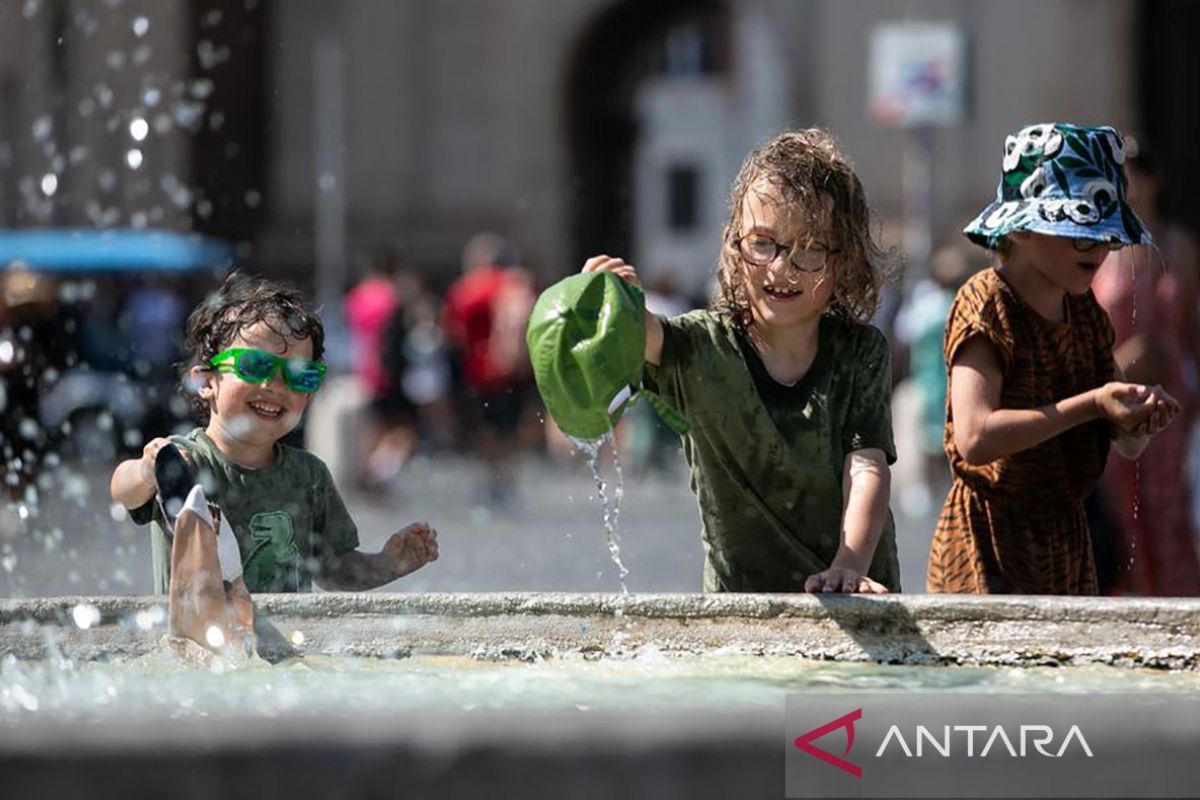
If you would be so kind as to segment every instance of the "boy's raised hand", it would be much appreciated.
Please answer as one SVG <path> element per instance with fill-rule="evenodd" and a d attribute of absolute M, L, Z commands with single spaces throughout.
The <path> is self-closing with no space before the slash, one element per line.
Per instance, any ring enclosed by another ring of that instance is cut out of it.
<path fill-rule="evenodd" d="M 150 440 L 144 447 L 142 457 L 140 461 L 140 476 L 144 482 L 157 487 L 155 472 L 156 459 L 160 450 L 171 443 L 168 438 L 161 437 Z"/>
<path fill-rule="evenodd" d="M 381 554 L 394 571 L 396 579 L 406 575 L 438 558 L 437 531 L 424 522 L 416 522 L 393 534 L 384 545 Z"/>
<path fill-rule="evenodd" d="M 611 272 L 629 283 L 641 287 L 641 282 L 634 267 L 621 259 L 605 255 L 600 255 L 588 259 L 580 272 L 586 273 L 604 271 Z"/>

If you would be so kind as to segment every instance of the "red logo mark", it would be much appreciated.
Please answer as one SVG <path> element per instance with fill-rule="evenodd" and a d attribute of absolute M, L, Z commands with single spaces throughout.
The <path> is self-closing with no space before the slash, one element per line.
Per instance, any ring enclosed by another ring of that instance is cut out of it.
<path fill-rule="evenodd" d="M 857 765 L 844 759 L 849 753 L 855 740 L 854 723 L 862 717 L 862 709 L 860 708 L 808 732 L 797 738 L 794 743 L 797 748 L 830 764 L 856 777 L 861 778 L 863 770 Z M 840 728 L 845 728 L 847 735 L 847 743 L 844 751 L 840 757 L 814 745 L 813 741 Z"/>

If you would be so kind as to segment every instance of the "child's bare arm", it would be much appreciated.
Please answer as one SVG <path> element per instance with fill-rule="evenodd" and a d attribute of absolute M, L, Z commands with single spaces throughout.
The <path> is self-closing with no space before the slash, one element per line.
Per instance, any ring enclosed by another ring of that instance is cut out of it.
<path fill-rule="evenodd" d="M 379 554 L 363 553 L 357 550 L 327 559 L 322 564 L 322 570 L 314 579 L 323 588 L 329 590 L 359 591 L 377 588 L 412 572 L 429 562 L 436 560 L 439 556 L 436 531 L 426 523 L 418 522 L 410 525 L 390 537 Z"/>
<path fill-rule="evenodd" d="M 1108 419 L 1122 432 L 1132 431 L 1150 418 L 1161 399 L 1146 387 L 1117 381 L 1035 409 L 999 409 L 1003 378 L 1001 359 L 991 344 L 981 337 L 974 337 L 962 345 L 955 356 L 950 377 L 950 401 L 956 449 L 967 463 L 979 465 L 1034 447 L 1080 424 L 1101 418 Z"/>
<path fill-rule="evenodd" d="M 661 357 L 664 339 L 663 324 L 658 316 L 646 310 L 645 315 L 646 339 L 645 358 L 647 362 L 658 366 L 661 362 Z"/>
<path fill-rule="evenodd" d="M 890 492 L 890 472 L 885 453 L 876 448 L 853 451 L 846 456 L 843 474 L 843 511 L 841 538 L 838 550 L 829 568 L 808 578 L 804 589 L 809 592 L 844 592 L 887 593 L 887 588 L 867 576 L 887 515 Z"/>
<path fill-rule="evenodd" d="M 160 449 L 171 442 L 165 438 L 156 438 L 145 444 L 142 457 L 123 461 L 115 469 L 110 482 L 110 493 L 114 501 L 120 503 L 129 509 L 134 509 L 144 504 L 153 497 L 157 489 L 154 473 L 155 459 Z"/>
<path fill-rule="evenodd" d="M 611 272 L 629 283 L 641 287 L 641 281 L 633 266 L 625 263 L 622 259 L 602 255 L 589 258 L 581 271 L 586 273 L 600 271 Z M 656 365 L 660 364 L 664 337 L 662 321 L 655 315 L 646 310 L 645 317 L 646 339 L 644 357 L 647 362 Z"/>

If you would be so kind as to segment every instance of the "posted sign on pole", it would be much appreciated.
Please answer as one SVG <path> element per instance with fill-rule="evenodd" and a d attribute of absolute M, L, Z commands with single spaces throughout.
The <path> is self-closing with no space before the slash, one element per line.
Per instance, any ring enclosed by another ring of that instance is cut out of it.
<path fill-rule="evenodd" d="M 905 128 L 952 125 L 961 122 L 965 114 L 966 53 L 964 35 L 957 25 L 947 22 L 903 22 L 879 24 L 872 32 L 870 46 L 870 113 L 873 120 L 881 125 Z"/>

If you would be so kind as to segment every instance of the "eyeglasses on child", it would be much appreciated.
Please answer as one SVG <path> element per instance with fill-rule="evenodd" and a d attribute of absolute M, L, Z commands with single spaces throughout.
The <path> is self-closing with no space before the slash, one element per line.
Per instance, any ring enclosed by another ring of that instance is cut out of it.
<path fill-rule="evenodd" d="M 211 366 L 223 373 L 231 372 L 240 380 L 253 384 L 260 384 L 268 382 L 281 372 L 286 386 L 299 393 L 310 394 L 316 392 L 323 383 L 327 366 L 321 361 L 296 358 L 286 358 L 259 349 L 247 348 L 230 348 L 214 356 L 210 361 Z"/>
<path fill-rule="evenodd" d="M 1088 238 L 1072 238 L 1071 241 L 1076 252 L 1086 253 L 1092 251 L 1101 246 L 1111 252 L 1118 251 L 1127 245 L 1119 241 L 1107 241 Z"/>

